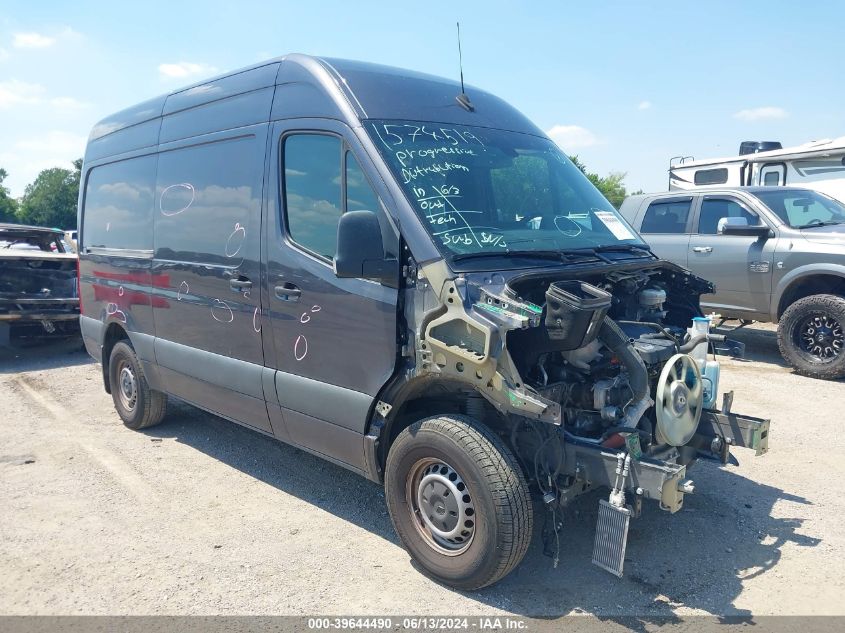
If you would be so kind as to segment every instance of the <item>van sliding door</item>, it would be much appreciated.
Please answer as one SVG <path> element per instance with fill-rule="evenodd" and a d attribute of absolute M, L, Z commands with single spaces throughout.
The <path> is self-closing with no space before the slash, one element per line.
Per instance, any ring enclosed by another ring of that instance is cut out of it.
<path fill-rule="evenodd" d="M 156 361 L 169 392 L 242 423 L 270 432 L 261 379 L 264 363 L 261 326 L 260 283 L 261 206 L 268 123 L 166 143 L 160 147 L 156 191 L 154 275 L 168 280 L 166 289 L 155 289 L 167 299 L 163 304 L 154 304 Z"/>

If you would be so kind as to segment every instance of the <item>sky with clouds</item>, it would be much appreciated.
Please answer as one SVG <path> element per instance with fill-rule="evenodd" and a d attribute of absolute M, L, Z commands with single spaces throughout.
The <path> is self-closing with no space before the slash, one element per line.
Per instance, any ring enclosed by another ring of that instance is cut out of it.
<path fill-rule="evenodd" d="M 379 62 L 457 78 L 456 21 L 461 20 L 465 80 L 511 101 L 571 154 L 578 154 L 592 171 L 626 171 L 628 189 L 665 190 L 669 158 L 681 154 L 700 158 L 735 155 L 741 140 L 779 140 L 789 146 L 815 139 L 845 135 L 845 87 L 842 54 L 845 2 L 818 0 L 811 3 L 713 0 L 706 3 L 607 1 L 593 3 L 485 0 L 460 2 L 433 0 L 425 3 L 339 2 L 145 0 L 140 3 L 43 0 L 3 0 L 0 4 L 0 165 L 10 174 L 5 183 L 17 197 L 42 168 L 64 166 L 82 155 L 90 127 L 104 115 L 206 77 L 291 51 Z"/>

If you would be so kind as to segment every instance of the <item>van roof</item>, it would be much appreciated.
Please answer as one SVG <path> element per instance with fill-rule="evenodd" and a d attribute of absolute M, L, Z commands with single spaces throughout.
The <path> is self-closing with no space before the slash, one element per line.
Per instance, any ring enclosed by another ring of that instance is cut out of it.
<path fill-rule="evenodd" d="M 461 87 L 457 81 L 413 71 L 357 61 L 290 54 L 234 71 L 173 91 L 118 112 L 98 122 L 90 133 L 86 162 L 208 132 L 288 118 L 335 118 L 357 127 L 365 119 L 403 119 L 500 128 L 543 136 L 543 132 L 513 107 L 492 94 L 467 85 L 467 93 L 476 109 L 470 113 L 456 102 Z M 199 116 L 182 116 L 188 111 L 196 112 Z"/>

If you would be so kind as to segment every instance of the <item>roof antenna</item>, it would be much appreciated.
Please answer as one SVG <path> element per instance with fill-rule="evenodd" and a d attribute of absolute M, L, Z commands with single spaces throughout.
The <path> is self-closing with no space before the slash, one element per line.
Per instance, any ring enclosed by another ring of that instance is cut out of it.
<path fill-rule="evenodd" d="M 468 111 L 473 112 L 475 108 L 471 102 L 469 96 L 465 93 L 464 84 L 462 64 L 462 57 L 460 33 L 460 23 L 457 21 L 457 32 L 459 56 L 460 79 L 461 87 L 461 93 L 456 98 L 458 104 Z"/>

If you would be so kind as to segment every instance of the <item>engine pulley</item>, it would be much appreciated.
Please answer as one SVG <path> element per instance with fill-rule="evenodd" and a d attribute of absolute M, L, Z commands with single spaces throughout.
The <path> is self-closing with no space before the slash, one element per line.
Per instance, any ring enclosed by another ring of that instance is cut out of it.
<path fill-rule="evenodd" d="M 658 442 L 675 446 L 682 446 L 688 443 L 696 431 L 701 414 L 703 399 L 703 387 L 699 368 L 694 359 L 685 354 L 677 354 L 668 360 L 661 373 L 656 390 L 656 438 Z"/>

